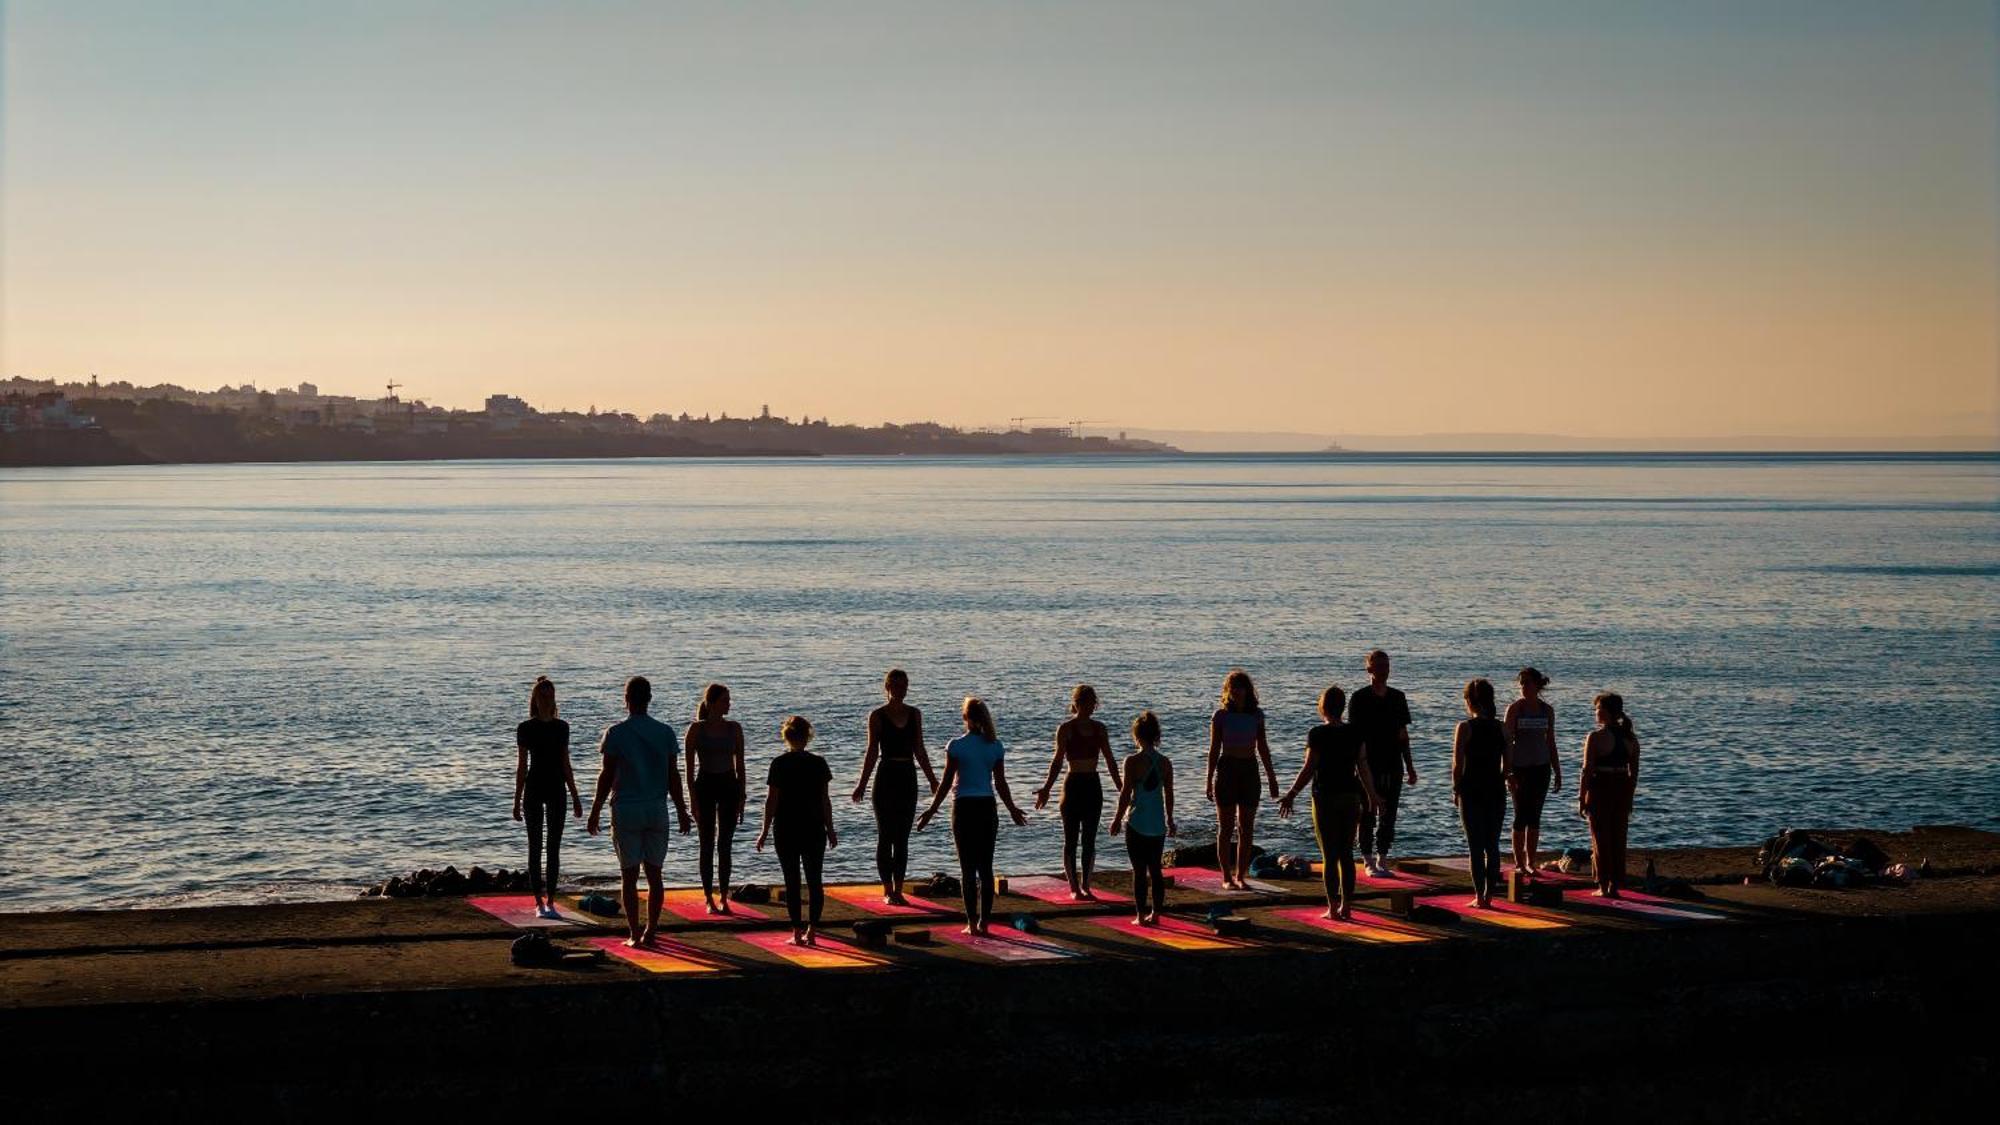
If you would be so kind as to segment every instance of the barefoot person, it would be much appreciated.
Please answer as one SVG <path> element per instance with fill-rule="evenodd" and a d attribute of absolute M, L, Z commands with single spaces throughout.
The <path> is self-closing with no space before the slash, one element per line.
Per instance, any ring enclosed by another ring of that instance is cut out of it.
<path fill-rule="evenodd" d="M 728 914 L 734 830 L 741 818 L 746 799 L 743 734 L 739 724 L 726 718 L 732 701 L 727 686 L 713 682 L 705 687 L 695 722 L 686 730 L 685 742 L 686 767 L 699 837 L 699 871 L 708 914 Z"/>
<path fill-rule="evenodd" d="M 808 720 L 795 714 L 786 720 L 780 731 L 786 749 L 770 763 L 767 778 L 767 796 L 762 827 L 754 845 L 760 853 L 773 834 L 786 888 L 786 899 L 795 945 L 815 945 L 824 903 L 822 873 L 825 850 L 837 846 L 829 793 L 831 771 L 823 758 L 805 750 L 814 733 Z M 808 922 L 801 922 L 801 875 L 809 902 Z"/>
<path fill-rule="evenodd" d="M 1225 888 L 1244 889 L 1252 852 L 1255 817 L 1261 795 L 1260 766 L 1272 798 L 1278 797 L 1278 786 L 1267 743 L 1264 719 L 1253 682 L 1247 671 L 1235 669 L 1226 676 L 1219 707 L 1212 716 L 1205 795 L 1215 804 L 1218 821 L 1216 844 L 1217 863 Z"/>
<path fill-rule="evenodd" d="M 647 678 L 634 676 L 625 686 L 624 697 L 629 714 L 625 720 L 606 728 L 600 742 L 602 762 L 586 827 L 591 836 L 599 835 L 601 813 L 608 800 L 612 807 L 612 842 L 621 873 L 622 900 L 632 946 L 650 945 L 656 936 L 663 899 L 661 872 L 669 835 L 669 798 L 681 833 L 688 833 L 691 823 L 683 798 L 672 728 L 647 714 L 653 692 Z M 643 868 L 650 895 L 645 926 L 640 925 L 637 879 Z"/>
<path fill-rule="evenodd" d="M 1500 879 L 1499 835 L 1505 818 L 1509 747 L 1504 725 L 1495 718 L 1495 694 L 1491 681 L 1481 677 L 1467 682 L 1462 695 L 1469 717 L 1455 726 L 1451 774 L 1453 798 L 1469 848 L 1475 907 L 1487 910 Z"/>
<path fill-rule="evenodd" d="M 1550 792 L 1561 792 L 1562 777 L 1556 739 L 1554 707 L 1541 697 L 1550 679 L 1533 667 L 1524 667 L 1517 676 L 1521 695 L 1507 709 L 1505 721 L 1511 753 L 1508 786 L 1514 802 L 1512 837 L 1512 861 L 1516 870 L 1528 878 L 1534 875 L 1543 807 Z"/>
<path fill-rule="evenodd" d="M 1418 779 L 1410 749 L 1408 733 L 1410 714 L 1403 692 L 1387 685 L 1391 662 L 1387 653 L 1378 649 L 1369 654 L 1364 664 L 1371 683 L 1356 691 L 1349 703 L 1349 721 L 1362 735 L 1377 799 L 1372 808 L 1362 814 L 1360 829 L 1362 860 L 1370 874 L 1378 878 L 1388 876 L 1388 853 L 1394 839 L 1397 814 L 1403 785 L 1416 786 Z"/>
<path fill-rule="evenodd" d="M 1153 711 L 1145 710 L 1133 722 L 1130 732 L 1138 750 L 1126 758 L 1118 800 L 1109 831 L 1118 835 L 1122 822 L 1133 875 L 1133 893 L 1136 920 L 1143 925 L 1157 925 L 1166 906 L 1163 858 L 1165 839 L 1176 833 L 1171 762 L 1157 749 L 1161 738 L 1161 723 Z"/>
<path fill-rule="evenodd" d="M 517 725 L 517 762 L 512 817 L 525 823 L 528 842 L 528 873 L 537 916 L 548 920 L 560 917 L 554 905 L 559 876 L 559 855 L 566 810 L 581 818 L 582 808 L 569 754 L 570 728 L 558 715 L 554 683 L 544 676 L 538 676 L 531 690 L 530 717 Z M 544 880 L 542 859 L 545 828 L 547 844 L 546 884 Z"/>
<path fill-rule="evenodd" d="M 915 826 L 919 832 L 926 828 L 940 806 L 947 788 L 954 792 L 952 831 L 960 863 L 962 892 L 967 920 L 966 933 L 987 934 L 995 895 L 994 856 L 998 827 L 998 809 L 1003 803 L 1016 826 L 1026 825 L 1025 814 L 1015 805 L 1004 776 L 1004 748 L 998 737 L 989 707 L 977 697 L 967 697 L 961 711 L 965 733 L 947 743 L 944 779 Z"/>
<path fill-rule="evenodd" d="M 1323 882 L 1328 908 L 1323 917 L 1350 920 L 1354 896 L 1356 835 L 1361 816 L 1377 799 L 1360 732 L 1342 720 L 1346 694 L 1335 684 L 1323 691 L 1317 707 L 1323 722 L 1308 733 L 1306 757 L 1297 777 L 1278 805 L 1280 816 L 1291 817 L 1296 796 L 1310 783 L 1312 787 L 1311 816 L 1315 838 L 1322 855 Z"/>
<path fill-rule="evenodd" d="M 886 904 L 907 905 L 902 890 L 907 870 L 910 837 L 918 798 L 916 775 L 920 766 L 932 795 L 940 788 L 924 743 L 921 711 L 905 703 L 910 680 L 901 668 L 888 671 L 882 686 L 888 701 L 868 715 L 867 742 L 859 780 L 851 796 L 859 804 L 867 794 L 870 775 L 874 772 L 873 808 L 878 832 L 876 863 Z"/>
<path fill-rule="evenodd" d="M 1069 718 L 1056 729 L 1055 747 L 1045 784 L 1036 793 L 1035 808 L 1044 808 L 1066 761 L 1068 767 L 1059 804 L 1063 827 L 1063 868 L 1074 901 L 1094 900 L 1090 885 L 1094 869 L 1095 847 L 1103 804 L 1103 790 L 1097 769 L 1100 757 L 1109 773 L 1114 790 L 1120 786 L 1118 765 L 1111 748 L 1106 728 L 1092 717 L 1099 703 L 1093 686 L 1081 683 L 1072 692 Z"/>
<path fill-rule="evenodd" d="M 1592 868 L 1598 897 L 1618 898 L 1624 875 L 1628 829 L 1639 770 L 1640 746 L 1630 719 L 1625 713 L 1621 695 L 1603 692 L 1593 699 L 1597 727 L 1585 739 L 1578 782 L 1579 810 L 1588 820 L 1592 844 Z"/>

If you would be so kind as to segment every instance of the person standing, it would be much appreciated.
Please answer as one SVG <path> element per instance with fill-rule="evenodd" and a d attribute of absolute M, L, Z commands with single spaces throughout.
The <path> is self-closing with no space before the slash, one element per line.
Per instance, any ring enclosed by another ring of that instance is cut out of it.
<path fill-rule="evenodd" d="M 754 846 L 760 853 L 773 833 L 785 884 L 787 908 L 793 928 L 794 945 L 815 945 L 824 903 L 822 871 L 825 851 L 838 845 L 829 796 L 831 772 L 824 758 L 805 750 L 814 735 L 811 725 L 803 716 L 793 715 L 781 726 L 781 737 L 787 748 L 772 761 L 767 776 L 767 796 L 762 826 Z M 808 922 L 801 921 L 801 875 L 809 902 Z"/>
<path fill-rule="evenodd" d="M 1511 753 L 1508 786 L 1514 800 L 1514 817 L 1511 837 L 1513 866 L 1526 877 L 1534 876 L 1543 808 L 1549 793 L 1562 791 L 1562 775 L 1557 746 L 1554 707 L 1541 697 L 1550 679 L 1533 667 L 1523 667 L 1518 675 L 1520 695 L 1507 709 L 1505 723 Z"/>
<path fill-rule="evenodd" d="M 1176 833 L 1171 762 L 1157 749 L 1162 736 L 1160 720 L 1152 710 L 1143 711 L 1132 724 L 1131 734 L 1138 751 L 1127 757 L 1119 797 L 1109 830 L 1115 836 L 1123 823 L 1128 854 L 1132 866 L 1135 919 L 1140 925 L 1157 925 L 1166 906 L 1163 861 L 1165 839 Z"/>
<path fill-rule="evenodd" d="M 984 935 L 988 931 L 995 894 L 994 855 L 997 839 L 999 806 L 1003 804 L 1016 826 L 1026 825 L 1025 814 L 1014 804 L 1004 774 L 1004 752 L 989 707 L 978 697 L 966 697 L 961 712 L 965 733 L 947 743 L 944 779 L 915 826 L 919 832 L 925 829 L 936 813 L 948 788 L 954 793 L 952 832 L 960 863 L 962 892 L 967 920 L 966 933 Z"/>
<path fill-rule="evenodd" d="M 653 692 L 647 678 L 636 675 L 625 684 L 624 697 L 629 717 L 605 729 L 599 744 L 602 762 L 586 827 L 591 836 L 599 835 L 601 813 L 608 800 L 612 807 L 612 842 L 621 873 L 622 902 L 629 933 L 628 946 L 650 945 L 655 941 L 663 898 L 661 872 L 669 837 L 668 800 L 684 835 L 691 826 L 676 763 L 674 729 L 647 714 Z M 646 924 L 641 928 L 637 882 L 642 868 L 648 885 L 649 897 Z"/>
<path fill-rule="evenodd" d="M 902 889 L 908 867 L 909 841 L 918 799 L 916 776 L 920 766 L 931 794 L 938 793 L 939 784 L 924 743 L 921 711 L 905 702 L 910 680 L 901 668 L 891 668 L 882 682 L 887 701 L 868 715 L 867 743 L 859 779 L 851 798 L 859 804 L 868 793 L 869 776 L 874 773 L 873 808 L 878 833 L 876 863 L 886 905 L 907 905 Z"/>
<path fill-rule="evenodd" d="M 1349 722 L 1361 732 L 1377 800 L 1361 817 L 1359 834 L 1363 863 L 1370 874 L 1378 878 L 1388 876 L 1388 858 L 1393 839 L 1403 785 L 1416 786 L 1418 779 L 1410 749 L 1408 730 L 1410 715 L 1404 692 L 1389 686 L 1390 657 L 1380 648 L 1369 653 L 1364 665 L 1371 682 L 1356 692 L 1349 703 Z"/>
<path fill-rule="evenodd" d="M 1296 796 L 1310 783 L 1312 788 L 1311 815 L 1314 834 L 1322 855 L 1323 884 L 1328 908 L 1323 918 L 1350 920 L 1354 898 L 1356 834 L 1361 817 L 1377 798 L 1360 731 L 1342 720 L 1346 693 L 1334 684 L 1323 691 L 1317 707 L 1323 722 L 1308 733 L 1306 756 L 1299 773 L 1278 805 L 1280 816 L 1291 817 Z"/>
<path fill-rule="evenodd" d="M 1470 852 L 1470 866 L 1475 895 L 1471 905 L 1487 910 L 1500 879 L 1499 835 L 1505 819 L 1509 748 L 1505 727 L 1495 716 L 1495 693 L 1490 680 L 1477 677 L 1466 684 L 1462 696 L 1469 717 L 1455 726 L 1452 759 L 1452 790 Z"/>
<path fill-rule="evenodd" d="M 727 718 L 731 703 L 730 689 L 718 682 L 705 687 L 695 722 L 687 729 L 684 748 L 699 845 L 699 871 L 708 914 L 728 914 L 734 832 L 746 803 L 744 742 L 741 725 Z"/>
<path fill-rule="evenodd" d="M 1629 824 L 1639 771 L 1640 745 L 1620 695 L 1602 692 L 1592 701 L 1598 727 L 1585 736 L 1579 780 L 1579 811 L 1589 822 L 1592 845 L 1592 865 L 1597 897 L 1619 898 L 1624 875 Z"/>
<path fill-rule="evenodd" d="M 1252 679 L 1246 671 L 1236 668 L 1227 675 L 1218 709 L 1212 714 L 1206 792 L 1217 811 L 1216 857 L 1224 888 L 1245 890 L 1253 843 L 1255 817 L 1261 794 L 1259 764 L 1273 799 L 1278 796 L 1277 781 L 1268 746 L 1264 719 Z"/>
<path fill-rule="evenodd" d="M 536 916 L 546 919 L 560 918 L 554 904 L 559 878 L 559 855 L 567 805 L 579 819 L 583 811 L 569 753 L 570 727 L 558 714 L 555 686 L 546 676 L 538 676 L 531 690 L 529 718 L 517 725 L 517 764 L 512 815 L 516 821 L 525 821 L 529 852 L 528 869 Z M 544 830 L 547 850 L 546 885 L 542 865 Z"/>
<path fill-rule="evenodd" d="M 1095 901 L 1090 885 L 1094 869 L 1095 849 L 1104 799 L 1097 767 L 1101 757 L 1115 789 L 1120 788 L 1119 772 L 1105 726 L 1092 717 L 1099 703 L 1093 686 L 1079 683 L 1072 692 L 1069 717 L 1056 731 L 1052 758 L 1045 784 L 1036 792 L 1035 808 L 1044 808 L 1066 761 L 1068 765 L 1059 805 L 1063 828 L 1063 868 L 1074 901 Z"/>

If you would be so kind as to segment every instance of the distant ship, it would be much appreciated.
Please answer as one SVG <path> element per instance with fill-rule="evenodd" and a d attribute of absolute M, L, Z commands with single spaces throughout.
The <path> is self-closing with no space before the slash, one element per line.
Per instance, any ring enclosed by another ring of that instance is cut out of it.
<path fill-rule="evenodd" d="M 1351 452 L 1339 443 L 1330 443 L 1319 451 L 1325 453 L 1340 453 Z"/>

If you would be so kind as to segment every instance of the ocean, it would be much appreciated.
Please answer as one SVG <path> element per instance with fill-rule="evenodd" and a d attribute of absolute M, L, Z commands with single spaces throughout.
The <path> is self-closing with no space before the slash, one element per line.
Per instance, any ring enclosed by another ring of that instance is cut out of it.
<path fill-rule="evenodd" d="M 835 877 L 873 878 L 869 806 L 847 801 L 884 669 L 907 668 L 936 754 L 968 692 L 993 704 L 1016 798 L 1030 802 L 1074 683 L 1094 684 L 1116 739 L 1142 707 L 1159 712 L 1177 771 L 1182 839 L 1213 833 L 1199 780 L 1208 717 L 1229 668 L 1256 676 L 1282 784 L 1290 783 L 1322 687 L 1360 685 L 1363 654 L 1384 647 L 1411 705 L 1419 787 L 1404 793 L 1399 854 L 1445 854 L 1462 848 L 1447 789 L 1449 742 L 1466 678 L 1491 677 L 1505 705 L 1523 663 L 1550 674 L 1563 755 L 1573 765 L 1596 691 L 1622 692 L 1646 750 L 1632 833 L 1637 845 L 1749 843 L 1785 825 L 2000 824 L 2000 459 L 1990 456 L 1517 455 L 1512 454 L 359 463 L 0 470 L 0 910 L 339 898 L 414 867 L 524 865 L 523 833 L 509 817 L 516 724 L 537 673 L 556 680 L 587 802 L 597 731 L 620 716 L 619 685 L 635 672 L 653 679 L 658 717 L 683 726 L 707 681 L 730 685 L 759 783 L 785 715 L 808 715 L 836 775 Z M 1001 872 L 1057 870 L 1060 830 L 1054 800 L 1024 828 L 1001 828 Z M 571 825 L 563 849 L 567 876 L 613 874 L 610 844 Z M 1305 817 L 1281 822 L 1267 803 L 1257 841 L 1280 852 L 1312 848 Z M 915 840 L 912 873 L 956 869 L 943 820 Z M 1552 800 L 1544 846 L 1585 843 L 1572 800 Z M 749 827 L 738 832 L 737 878 L 775 880 L 775 858 L 751 854 Z M 693 842 L 674 840 L 668 880 L 695 881 Z M 1102 867 L 1125 867 L 1122 842 L 1100 838 Z"/>

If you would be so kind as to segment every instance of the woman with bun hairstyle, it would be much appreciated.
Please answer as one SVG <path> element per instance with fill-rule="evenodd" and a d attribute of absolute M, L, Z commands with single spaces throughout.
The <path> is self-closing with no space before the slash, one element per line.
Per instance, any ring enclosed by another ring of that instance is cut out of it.
<path fill-rule="evenodd" d="M 1598 897 L 1618 898 L 1625 871 L 1626 846 L 1640 760 L 1640 745 L 1620 695 L 1602 692 L 1592 701 L 1598 727 L 1589 733 L 1584 741 L 1579 781 L 1579 810 L 1589 822 L 1592 845 L 1592 868 Z"/>
<path fill-rule="evenodd" d="M 530 887 L 537 916 L 546 919 L 559 918 L 554 902 L 558 885 L 560 844 L 564 825 L 564 794 L 574 815 L 580 818 L 583 812 L 569 754 L 569 725 L 559 717 L 554 683 L 545 676 L 538 676 L 531 689 L 529 718 L 517 725 L 517 763 L 512 818 L 525 823 L 528 841 Z M 542 860 L 545 830 L 547 853 L 546 880 Z"/>
<path fill-rule="evenodd" d="M 1317 707 L 1323 723 L 1308 732 L 1306 758 L 1296 779 L 1277 805 L 1281 817 L 1291 817 L 1296 796 L 1310 783 L 1312 828 L 1322 856 L 1323 884 L 1328 908 L 1323 918 L 1350 921 L 1356 874 L 1355 848 L 1360 818 L 1378 801 L 1361 730 L 1341 720 L 1346 701 L 1344 690 L 1334 684 L 1323 691 Z"/>
<path fill-rule="evenodd" d="M 1004 774 L 1004 746 L 998 739 L 992 714 L 984 700 L 967 696 L 960 709 L 965 733 L 947 743 L 945 774 L 929 806 L 917 821 L 916 830 L 923 831 L 937 812 L 947 790 L 953 791 L 952 833 L 959 859 L 968 934 L 987 934 L 995 895 L 994 855 L 997 839 L 999 806 L 1004 805 L 1016 826 L 1026 825 L 1026 815 L 1014 804 Z"/>
<path fill-rule="evenodd" d="M 1071 694 L 1070 717 L 1056 729 L 1053 752 L 1045 784 L 1035 794 L 1035 808 L 1045 808 L 1058 777 L 1067 762 L 1059 807 L 1063 828 L 1063 868 L 1074 901 L 1095 901 L 1090 885 L 1094 869 L 1095 849 L 1105 794 L 1098 770 L 1100 759 L 1108 772 L 1113 790 L 1121 788 L 1119 770 L 1105 726 L 1092 717 L 1099 703 L 1093 686 L 1079 683 Z"/>
<path fill-rule="evenodd" d="M 1541 697 L 1551 679 L 1532 667 L 1523 667 L 1517 677 L 1521 696 L 1509 704 L 1504 721 L 1510 752 L 1507 784 L 1515 806 L 1511 837 L 1513 866 L 1525 877 L 1531 878 L 1535 871 L 1542 814 L 1548 793 L 1562 791 L 1562 774 L 1557 747 L 1554 707 Z"/>
<path fill-rule="evenodd" d="M 1470 904 L 1479 909 L 1490 909 L 1492 897 L 1500 882 L 1499 836 L 1505 820 L 1509 747 L 1504 725 L 1495 717 L 1495 694 L 1492 682 L 1482 677 L 1466 682 L 1462 695 L 1468 718 L 1458 723 L 1454 733 L 1451 774 L 1453 801 L 1459 811 L 1462 828 L 1468 843 L 1474 898 Z"/>
<path fill-rule="evenodd" d="M 729 898 L 734 830 L 742 817 L 746 800 L 743 732 L 739 724 L 727 718 L 731 702 L 729 688 L 718 682 L 706 686 L 694 722 L 687 728 L 684 743 L 699 842 L 699 870 L 708 914 L 730 914 Z"/>
<path fill-rule="evenodd" d="M 876 864 L 885 904 L 907 905 L 902 889 L 907 872 L 910 838 L 918 801 L 917 774 L 920 767 L 932 795 L 940 788 L 925 746 L 921 712 L 904 701 L 911 683 L 905 670 L 894 667 L 885 674 L 882 687 L 887 701 L 870 713 L 867 722 L 867 743 L 857 784 L 851 798 L 857 804 L 869 795 L 869 779 L 874 774 L 872 802 L 877 829 Z"/>
<path fill-rule="evenodd" d="M 1158 749 L 1163 730 L 1155 712 L 1146 709 L 1132 722 L 1131 734 L 1138 751 L 1126 758 L 1123 783 L 1109 830 L 1117 836 L 1122 823 L 1133 874 L 1135 921 L 1141 925 L 1157 925 L 1166 906 L 1163 861 L 1165 839 L 1176 833 L 1172 765 Z"/>
<path fill-rule="evenodd" d="M 829 796 L 831 772 L 824 758 L 805 749 L 813 737 L 812 725 L 803 716 L 793 715 L 780 727 L 785 749 L 770 764 L 767 777 L 767 797 L 762 826 L 754 846 L 760 853 L 773 835 L 786 889 L 786 901 L 795 945 L 815 945 L 824 905 L 823 862 L 826 850 L 838 845 Z M 801 899 L 802 877 L 809 910 L 802 922 Z"/>
<path fill-rule="evenodd" d="M 1253 847 L 1253 830 L 1264 779 L 1268 779 L 1269 795 L 1278 797 L 1278 785 L 1267 742 L 1264 715 L 1259 706 L 1254 682 L 1246 671 L 1236 668 L 1226 676 L 1219 707 L 1211 717 L 1211 734 L 1207 762 L 1206 796 L 1215 804 L 1218 820 L 1215 856 L 1225 889 L 1244 889 Z"/>

